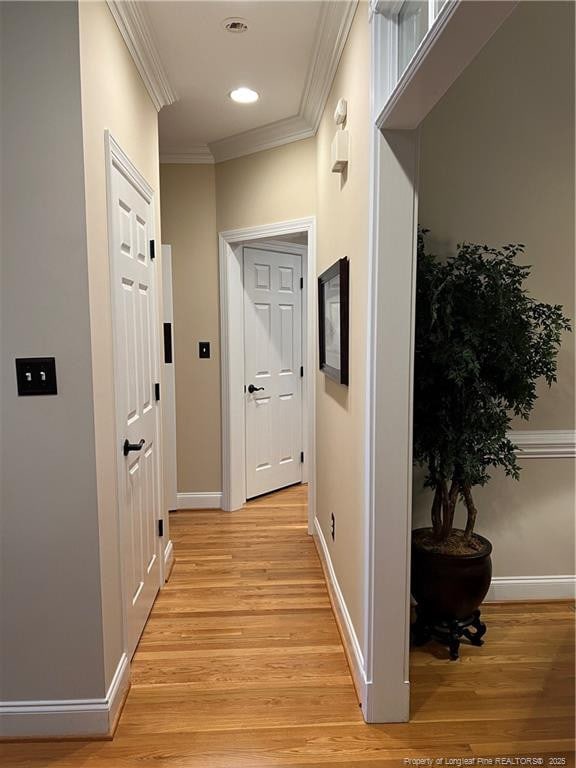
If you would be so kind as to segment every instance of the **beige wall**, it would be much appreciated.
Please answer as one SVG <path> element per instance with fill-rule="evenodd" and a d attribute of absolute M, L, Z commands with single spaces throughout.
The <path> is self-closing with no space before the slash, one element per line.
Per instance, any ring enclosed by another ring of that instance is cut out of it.
<path fill-rule="evenodd" d="M 217 245 L 215 169 L 213 165 L 183 165 L 161 165 L 161 189 L 163 240 L 172 246 L 174 325 L 176 388 L 178 491 L 183 492 L 219 492 L 221 488 L 221 444 L 218 253 Z M 211 345 L 211 359 L 198 359 L 198 341 L 209 341 Z"/>
<path fill-rule="evenodd" d="M 309 139 L 215 165 L 161 165 L 163 242 L 172 245 L 176 372 L 178 477 L 178 492 L 221 492 L 221 430 L 220 409 L 218 232 L 314 215 L 316 208 L 316 156 L 315 139 Z M 197 358 L 199 340 L 211 342 L 211 360 Z"/>
<path fill-rule="evenodd" d="M 0 638 L 0 699 L 9 701 L 95 698 L 105 696 L 98 547 L 98 522 L 88 290 L 77 6 L 73 3 L 1 3 L 1 187 L 1 359 Z M 14 362 L 15 357 L 55 356 L 59 391 L 56 397 L 17 397 Z"/>
<path fill-rule="evenodd" d="M 363 2 L 359 5 L 324 112 L 317 137 L 317 181 L 318 273 L 322 272 L 338 259 L 347 256 L 350 260 L 350 386 L 346 388 L 333 382 L 322 374 L 317 375 L 317 515 L 330 551 L 331 559 L 357 635 L 363 648 L 364 642 L 364 490 L 364 444 L 366 369 L 366 338 L 368 290 L 369 168 L 370 123 L 369 116 L 370 46 L 367 4 Z M 348 105 L 347 129 L 350 135 L 350 159 L 347 175 L 331 173 L 330 148 L 336 129 L 333 119 L 335 106 L 339 98 L 346 98 Z M 330 536 L 330 513 L 336 516 L 336 537 L 333 543 Z"/>
<path fill-rule="evenodd" d="M 117 454 L 116 449 L 110 283 L 109 279 L 105 150 L 104 133 L 107 128 L 155 191 L 157 216 L 156 237 L 160 243 L 159 210 L 159 171 L 157 114 L 106 3 L 89 1 L 79 3 L 80 51 L 86 202 L 86 212 L 94 400 L 94 420 L 96 431 L 96 458 L 98 466 L 98 495 L 103 612 L 105 643 L 106 683 L 110 682 L 122 652 L 120 572 L 116 490 Z M 158 270 L 157 296 L 161 300 L 161 271 Z"/>
<path fill-rule="evenodd" d="M 2 699 L 35 700 L 103 698 L 123 652 L 119 549 L 116 501 L 116 457 L 110 293 L 109 288 L 104 131 L 107 127 L 158 192 L 157 115 L 105 3 L 2 3 L 2 236 L 2 520 L 2 596 Z M 15 391 L 14 357 L 55 355 L 58 378 L 58 397 L 18 398 Z M 34 563 L 33 579 L 24 578 L 23 563 Z"/>
<path fill-rule="evenodd" d="M 315 194 L 316 190 L 315 169 L 316 144 L 313 138 L 296 142 L 255 154 L 217 164 L 216 175 L 217 225 L 218 231 L 254 226 L 310 216 L 315 212 L 316 206 Z"/>
<path fill-rule="evenodd" d="M 433 231 L 432 245 L 442 254 L 464 239 L 489 244 L 526 243 L 526 263 L 534 265 L 528 287 L 537 299 L 563 304 L 568 315 L 574 319 L 574 176 L 573 49 L 574 7 L 572 3 L 522 2 L 422 125 L 419 223 Z M 574 574 L 574 466 L 568 459 L 524 460 L 520 483 L 500 477 L 496 471 L 493 483 L 476 493 L 479 510 L 478 529 L 495 543 L 495 575 Z M 559 383 L 551 388 L 539 387 L 540 398 L 529 422 L 515 421 L 514 429 L 574 430 L 574 336 L 566 334 L 559 358 Z M 415 524 L 422 524 L 427 518 L 429 499 L 415 484 Z"/>

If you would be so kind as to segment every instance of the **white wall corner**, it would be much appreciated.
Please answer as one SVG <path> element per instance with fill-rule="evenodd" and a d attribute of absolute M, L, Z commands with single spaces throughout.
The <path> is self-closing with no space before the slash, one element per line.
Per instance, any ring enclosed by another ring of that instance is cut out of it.
<path fill-rule="evenodd" d="M 207 144 L 198 144 L 190 147 L 188 151 L 184 153 L 160 153 L 160 164 L 214 164 L 215 159 Z"/>
<path fill-rule="evenodd" d="M 222 492 L 178 492 L 177 497 L 177 510 L 215 509 L 221 509 L 222 505 Z"/>
<path fill-rule="evenodd" d="M 509 432 L 507 436 L 515 445 L 518 458 L 530 459 L 557 458 L 576 458 L 576 430 L 544 430 L 530 431 L 519 430 Z"/>
<path fill-rule="evenodd" d="M 153 37 L 144 4 L 135 0 L 106 0 L 111 12 L 153 103 L 158 111 L 164 106 L 174 103 L 178 98 L 170 83 Z"/>
<path fill-rule="evenodd" d="M 318 520 L 315 517 L 313 535 L 326 578 L 329 595 L 332 606 L 342 637 L 355 687 L 366 719 L 366 709 L 368 694 L 368 686 L 366 678 L 364 657 L 342 592 L 332 563 L 328 547 Z"/>
<path fill-rule="evenodd" d="M 3 739 L 56 738 L 74 737 L 105 738 L 112 734 L 130 685 L 130 665 L 127 657 L 124 653 L 119 661 L 118 665 L 105 697 L 101 699 L 24 701 L 0 701 L 0 732 Z"/>

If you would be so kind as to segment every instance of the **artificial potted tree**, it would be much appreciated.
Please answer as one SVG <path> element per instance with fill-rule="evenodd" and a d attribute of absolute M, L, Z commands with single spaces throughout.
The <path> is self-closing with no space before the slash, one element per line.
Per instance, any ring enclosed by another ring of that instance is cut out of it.
<path fill-rule="evenodd" d="M 433 491 L 430 527 L 412 531 L 412 593 L 417 603 L 413 638 L 418 645 L 433 636 L 449 645 L 451 659 L 457 659 L 462 636 L 479 646 L 487 627 L 480 620 L 479 607 L 487 593 L 491 578 L 491 543 L 475 531 L 477 510 L 473 498 L 473 487 L 489 482 L 491 468 L 500 467 L 509 476 L 518 480 L 520 472 L 513 443 L 507 436 L 513 416 L 528 419 L 537 397 L 536 384 L 542 377 L 549 386 L 556 381 L 557 358 L 562 332 L 571 329 L 560 305 L 543 304 L 530 297 L 523 286 L 531 268 L 515 262 L 524 249 L 523 245 L 507 245 L 500 249 L 469 243 L 459 244 L 455 255 L 443 260 L 426 252 L 424 229 L 418 236 L 414 392 L 414 461 L 425 469 L 425 485 Z M 453 525 L 458 502 L 464 503 L 468 519 L 463 531 Z"/>

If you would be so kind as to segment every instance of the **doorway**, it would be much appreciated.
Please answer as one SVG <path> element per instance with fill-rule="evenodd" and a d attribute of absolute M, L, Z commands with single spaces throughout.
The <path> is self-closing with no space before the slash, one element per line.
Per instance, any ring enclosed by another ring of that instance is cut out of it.
<path fill-rule="evenodd" d="M 229 511 L 240 509 L 248 498 L 299 482 L 307 482 L 309 486 L 308 530 L 311 534 L 314 515 L 315 479 L 315 405 L 314 372 L 316 365 L 316 306 L 315 219 L 310 218 L 220 233 L 220 269 L 223 491 L 222 508 Z"/>

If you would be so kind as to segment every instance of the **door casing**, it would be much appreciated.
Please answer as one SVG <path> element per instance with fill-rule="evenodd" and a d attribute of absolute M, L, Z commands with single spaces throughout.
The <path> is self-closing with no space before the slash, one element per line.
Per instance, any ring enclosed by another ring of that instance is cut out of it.
<path fill-rule="evenodd" d="M 245 450 L 244 367 L 243 278 L 242 245 L 249 243 L 257 247 L 265 245 L 267 249 L 303 253 L 304 294 L 303 298 L 304 380 L 303 398 L 304 410 L 304 460 L 303 479 L 309 485 L 308 514 L 308 532 L 312 535 L 315 512 L 315 384 L 317 323 L 316 274 L 316 227 L 315 216 L 255 227 L 219 232 L 221 339 L 222 414 L 222 510 L 231 511 L 241 508 L 246 501 Z M 307 248 L 286 243 L 280 244 L 269 239 L 306 231 L 308 239 Z"/>
<path fill-rule="evenodd" d="M 161 344 L 160 363 L 160 369 L 163 373 L 161 385 L 161 405 L 163 441 L 162 443 L 164 507 L 163 511 L 164 529 L 163 555 L 164 581 L 168 579 L 174 561 L 173 546 L 169 534 L 169 512 L 177 509 L 177 481 L 176 412 L 175 389 L 175 359 L 173 301 L 172 278 L 172 250 L 170 245 L 161 245 L 162 263 L 162 318 L 164 324 L 169 323 L 170 327 L 172 350 L 172 363 L 167 363 L 165 357 L 165 343 Z"/>

